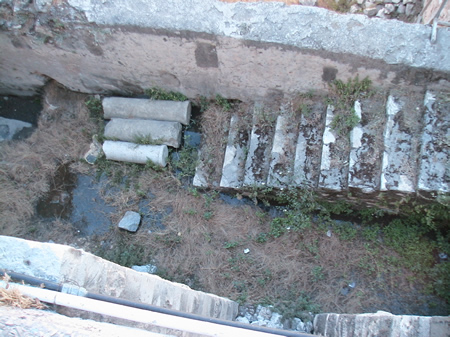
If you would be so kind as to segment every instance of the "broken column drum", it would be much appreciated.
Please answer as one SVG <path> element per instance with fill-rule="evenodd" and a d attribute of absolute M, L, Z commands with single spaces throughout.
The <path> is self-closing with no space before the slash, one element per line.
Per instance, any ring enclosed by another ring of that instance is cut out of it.
<path fill-rule="evenodd" d="M 155 164 L 164 167 L 166 166 L 168 154 L 168 149 L 166 145 L 138 145 L 133 143 L 117 141 L 105 141 L 103 145 L 103 152 L 105 153 L 106 159 L 110 160 L 130 162 L 144 164 L 149 160 Z"/>
<path fill-rule="evenodd" d="M 178 122 L 170 122 L 166 121 L 123 119 L 117 118 L 119 119 L 113 119 L 105 126 L 105 137 L 111 139 L 139 143 L 140 139 L 151 142 L 153 142 L 158 145 L 162 145 L 163 144 L 177 148 L 180 146 L 182 125 Z"/>
<path fill-rule="evenodd" d="M 107 119 L 117 118 L 130 119 L 143 119 L 178 122 L 188 126 L 191 114 L 191 105 L 190 101 L 179 102 L 177 101 L 169 101 L 131 98 L 113 97 L 108 97 L 103 99 L 104 118 Z"/>

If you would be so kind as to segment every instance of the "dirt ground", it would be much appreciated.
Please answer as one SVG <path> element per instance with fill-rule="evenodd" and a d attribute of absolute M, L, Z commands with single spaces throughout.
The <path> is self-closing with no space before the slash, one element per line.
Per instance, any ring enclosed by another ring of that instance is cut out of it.
<path fill-rule="evenodd" d="M 354 236 L 344 234 L 321 219 L 312 217 L 312 226 L 304 226 L 300 231 L 288 230 L 277 238 L 270 234 L 274 209 L 255 204 L 239 195 L 224 196 L 217 191 L 200 191 L 189 185 L 188 180 L 177 177 L 171 169 L 155 170 L 144 166 L 110 162 L 103 160 L 92 166 L 79 159 L 89 148 L 92 135 L 98 133 L 102 123 L 86 106 L 86 95 L 71 92 L 51 82 L 46 88 L 42 99 L 43 107 L 36 132 L 26 140 L 2 144 L 0 148 L 0 234 L 73 245 L 127 266 L 153 264 L 157 266 L 159 275 L 173 281 L 184 283 L 193 288 L 237 300 L 242 304 L 272 304 L 287 317 L 300 317 L 319 312 L 356 313 L 384 310 L 397 314 L 446 315 L 448 311 L 445 301 L 433 295 L 428 277 L 402 263 L 402 256 L 385 244 L 374 229 L 371 236 L 359 229 Z M 79 176 L 105 177 L 97 180 L 101 198 L 108 204 L 115 207 L 115 213 L 107 214 L 112 225 L 106 234 L 86 236 L 79 233 L 72 223 L 62 218 L 44 221 L 36 215 L 36 204 L 48 192 L 57 169 L 64 164 L 69 165 L 71 171 Z M 115 226 L 126 211 L 141 211 L 145 209 L 160 215 L 152 227 L 143 227 L 134 234 L 120 230 Z M 219 106 L 215 105 L 203 113 L 203 120 L 208 121 L 221 111 Z"/>

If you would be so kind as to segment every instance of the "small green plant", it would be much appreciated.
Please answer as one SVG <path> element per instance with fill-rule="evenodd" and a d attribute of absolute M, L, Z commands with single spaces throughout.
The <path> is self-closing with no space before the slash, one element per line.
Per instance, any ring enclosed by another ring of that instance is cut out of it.
<path fill-rule="evenodd" d="M 263 243 L 267 242 L 269 238 L 269 234 L 264 232 L 260 233 L 259 233 L 256 238 L 255 241 L 259 243 Z"/>
<path fill-rule="evenodd" d="M 214 213 L 211 211 L 208 211 L 204 212 L 203 216 L 205 220 L 209 220 L 213 217 Z"/>
<path fill-rule="evenodd" d="M 344 222 L 342 223 L 334 224 L 333 229 L 334 232 L 338 235 L 341 240 L 344 240 L 349 241 L 355 238 L 357 234 L 357 230 L 353 225 L 352 223 L 348 222 Z"/>
<path fill-rule="evenodd" d="M 91 118 L 97 118 L 102 117 L 103 113 L 102 103 L 100 99 L 95 97 L 96 96 L 88 96 L 88 97 L 85 102 L 86 106 L 88 109 L 90 113 Z"/>
<path fill-rule="evenodd" d="M 163 140 L 159 139 L 154 139 L 149 135 L 135 135 L 133 138 L 133 143 L 141 145 L 159 145 L 163 144 Z"/>
<path fill-rule="evenodd" d="M 314 266 L 311 271 L 313 278 L 314 282 L 317 282 L 323 280 L 325 276 L 323 272 L 323 267 L 321 266 Z"/>
<path fill-rule="evenodd" d="M 232 106 L 229 100 L 226 99 L 218 94 L 216 96 L 216 104 L 217 104 L 222 107 L 223 110 L 226 111 L 230 111 L 232 108 Z"/>
<path fill-rule="evenodd" d="M 198 163 L 198 150 L 194 147 L 190 145 L 186 135 L 185 137 L 184 146 L 180 149 L 175 152 L 176 155 L 171 157 L 170 164 L 173 169 L 174 169 L 177 176 L 181 178 L 188 177 L 192 177 L 195 175 L 195 171 Z"/>
<path fill-rule="evenodd" d="M 232 241 L 230 242 L 226 242 L 224 243 L 224 247 L 225 249 L 229 249 L 237 247 L 239 244 L 240 243 L 236 241 Z"/>
<path fill-rule="evenodd" d="M 348 135 L 351 130 L 359 123 L 359 118 L 356 114 L 353 106 L 355 101 L 363 97 L 368 97 L 372 94 L 371 89 L 372 81 L 367 77 L 360 82 L 358 75 L 353 79 L 349 78 L 346 82 L 339 80 L 332 81 L 330 85 L 335 98 L 333 102 L 334 108 L 335 106 L 334 118 L 331 124 L 332 129 L 341 135 Z"/>
<path fill-rule="evenodd" d="M 145 93 L 150 99 L 157 100 L 161 100 L 180 101 L 185 101 L 189 99 L 184 95 L 178 92 L 167 91 L 161 88 L 155 87 L 151 87 L 153 88 L 147 89 L 146 88 Z"/>
<path fill-rule="evenodd" d="M 133 265 L 141 265 L 146 263 L 149 261 L 149 257 L 145 255 L 145 251 L 144 247 L 138 244 L 130 244 L 127 240 L 122 237 L 120 237 L 116 244 L 111 248 L 109 247 L 107 248 L 103 246 L 97 250 L 96 255 L 97 255 L 110 261 L 126 267 L 130 267 Z"/>

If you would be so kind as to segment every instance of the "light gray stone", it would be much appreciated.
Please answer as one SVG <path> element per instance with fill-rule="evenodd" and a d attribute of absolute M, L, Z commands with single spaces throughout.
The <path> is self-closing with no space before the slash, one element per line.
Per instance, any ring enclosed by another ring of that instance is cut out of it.
<path fill-rule="evenodd" d="M 400 14 L 404 14 L 406 9 L 406 6 L 402 4 L 399 4 L 397 8 L 397 13 Z"/>
<path fill-rule="evenodd" d="M 295 153 L 294 152 L 298 128 L 293 116 L 285 115 L 279 115 L 277 118 L 273 143 L 269 170 L 267 182 L 267 186 L 280 187 L 285 187 L 289 185 L 293 175 L 293 166 Z"/>
<path fill-rule="evenodd" d="M 15 135 L 25 128 L 31 128 L 32 124 L 18 120 L 10 119 L 2 117 L 0 117 L 0 141 L 11 140 L 13 139 Z"/>
<path fill-rule="evenodd" d="M 361 7 L 357 4 L 352 4 L 354 5 L 351 5 L 350 9 L 350 13 L 352 13 L 353 14 L 358 12 L 361 11 Z"/>
<path fill-rule="evenodd" d="M 141 219 L 141 217 L 139 213 L 131 211 L 127 211 L 124 216 L 120 221 L 118 225 L 118 227 L 126 230 L 132 232 L 136 232 L 139 226 Z"/>
<path fill-rule="evenodd" d="M 233 115 L 231 118 L 227 145 L 225 153 L 221 179 L 220 184 L 221 187 L 239 188 L 242 184 L 244 175 L 244 168 L 246 157 L 246 151 L 248 138 L 243 135 L 248 130 L 240 130 L 240 119 L 238 115 Z"/>
<path fill-rule="evenodd" d="M 408 3 L 409 4 L 406 4 L 405 13 L 408 17 L 409 16 L 413 14 L 414 6 L 416 6 L 412 3 Z"/>
<path fill-rule="evenodd" d="M 34 2 L 36 10 L 40 12 L 47 12 L 50 8 L 52 4 L 52 0 L 35 0 Z"/>
<path fill-rule="evenodd" d="M 174 122 L 150 120 L 129 119 L 115 118 L 106 124 L 104 133 L 105 137 L 110 139 L 136 143 L 138 143 L 140 138 L 156 145 L 162 145 L 162 144 L 178 148 L 181 142 L 181 133 L 182 127 L 179 122 Z"/>
<path fill-rule="evenodd" d="M 427 191 L 450 192 L 450 183 L 449 179 L 450 175 L 450 145 L 447 140 L 450 140 L 450 104 L 444 99 L 436 95 L 428 90 L 425 95 L 424 104 L 426 109 L 424 116 L 424 128 L 421 142 L 420 169 L 418 187 L 421 190 Z"/>
<path fill-rule="evenodd" d="M 177 101 L 166 101 L 145 99 L 114 97 L 108 97 L 103 99 L 102 103 L 104 112 L 104 118 L 107 119 L 115 118 L 136 119 L 146 119 L 164 121 L 180 122 L 185 125 L 189 124 L 191 113 L 191 105 L 190 101 L 179 102 Z"/>
<path fill-rule="evenodd" d="M 99 156 L 100 156 L 102 148 L 102 146 L 99 142 L 97 138 L 97 135 L 95 135 L 94 134 L 92 143 L 90 144 L 90 148 L 86 154 L 85 153 L 84 158 L 88 164 L 94 164 Z"/>
<path fill-rule="evenodd" d="M 111 160 L 145 164 L 149 161 L 164 168 L 167 165 L 168 149 L 166 145 L 138 145 L 130 142 L 110 141 L 105 141 L 103 145 L 103 152 L 105 153 L 106 159 Z"/>
<path fill-rule="evenodd" d="M 386 13 L 389 14 L 395 11 L 396 8 L 395 5 L 388 3 L 390 4 L 386 4 L 385 7 Z"/>

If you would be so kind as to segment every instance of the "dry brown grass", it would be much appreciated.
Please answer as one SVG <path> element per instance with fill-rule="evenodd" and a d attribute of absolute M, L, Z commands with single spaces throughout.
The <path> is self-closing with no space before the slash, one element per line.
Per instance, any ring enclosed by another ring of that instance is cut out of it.
<path fill-rule="evenodd" d="M 44 103 L 37 130 L 26 140 L 10 142 L 1 146 L 0 151 L 0 211 L 2 215 L 0 222 L 0 234 L 9 235 L 23 235 L 27 230 L 27 221 L 34 213 L 35 202 L 49 189 L 49 182 L 58 166 L 69 162 L 78 161 L 80 157 L 88 147 L 94 126 L 89 119 L 89 113 L 84 103 L 85 95 L 71 92 L 52 82 L 45 87 L 43 99 Z"/>
<path fill-rule="evenodd" d="M 203 138 L 201 148 L 200 160 L 204 168 L 208 173 L 207 175 L 210 183 L 214 186 L 218 186 L 220 179 L 222 170 L 224 153 L 227 141 L 228 130 L 230 122 L 231 110 L 225 110 L 221 107 L 217 105 L 211 105 L 203 114 L 201 124 Z"/>
<path fill-rule="evenodd" d="M 169 190 L 163 184 L 156 188 L 154 184 L 151 190 L 155 197 L 150 203 L 156 210 L 171 205 L 174 211 L 165 219 L 166 230 L 156 233 L 140 232 L 132 237 L 128 235 L 128 244 L 136 244 L 144 247 L 146 256 L 161 269 L 162 276 L 218 295 L 253 303 L 263 302 L 283 305 L 305 293 L 311 296 L 314 303 L 318 303 L 323 311 L 355 313 L 360 312 L 366 307 L 379 303 L 375 293 L 375 284 L 374 275 L 380 274 L 381 270 L 377 270 L 366 276 L 359 265 L 364 256 L 369 263 L 373 263 L 362 242 L 351 242 L 339 239 L 336 235 L 329 237 L 322 231 L 315 229 L 306 229 L 300 233 L 293 232 L 276 239 L 270 239 L 264 243 L 259 243 L 255 240 L 259 233 L 269 231 L 270 218 L 262 213 L 258 207 L 250 206 L 233 207 L 210 195 L 193 193 L 181 188 Z M 358 290 L 344 296 L 339 292 L 351 281 L 356 281 Z M 250 254 L 243 254 L 246 248 L 250 249 Z"/>
<path fill-rule="evenodd" d="M 42 304 L 38 298 L 34 299 L 24 295 L 17 289 L 13 289 L 8 287 L 9 277 L 7 274 L 3 279 L 4 282 L 6 282 L 6 288 L 0 288 L 0 306 L 9 306 L 16 307 L 24 309 L 32 308 L 41 309 L 45 309 L 46 305 Z"/>

